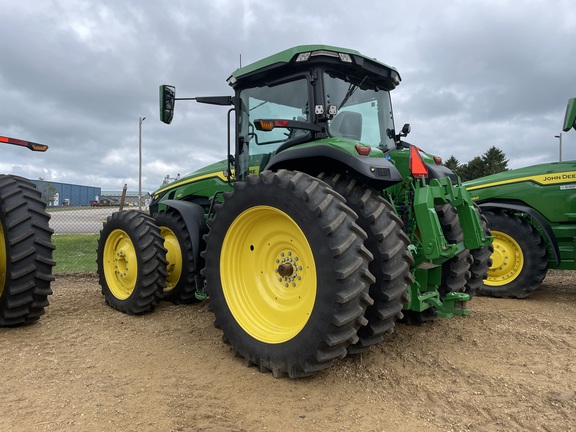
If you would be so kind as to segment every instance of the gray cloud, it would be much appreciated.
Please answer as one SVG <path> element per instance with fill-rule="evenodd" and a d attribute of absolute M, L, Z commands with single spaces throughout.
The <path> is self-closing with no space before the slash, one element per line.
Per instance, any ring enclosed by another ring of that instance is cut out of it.
<path fill-rule="evenodd" d="M 232 94 L 225 80 L 239 66 L 240 56 L 244 65 L 296 44 L 322 43 L 353 48 L 398 68 L 404 81 L 393 94 L 397 123 L 411 122 L 413 131 L 408 140 L 444 158 L 453 155 L 464 163 L 495 145 L 505 151 L 512 167 L 558 159 L 557 140 L 567 99 L 574 95 L 576 14 L 567 1 L 502 2 L 493 0 L 448 1 L 438 5 L 421 0 L 390 4 L 380 2 L 352 9 L 347 2 L 305 1 L 268 2 L 253 0 L 123 2 L 67 0 L 41 2 L 0 0 L 4 21 L 0 29 L 0 134 L 45 143 L 51 147 L 44 155 L 9 146 L 1 146 L 0 171 L 56 181 L 95 185 L 107 189 L 120 189 L 125 182 L 132 190 L 138 186 L 138 117 L 147 117 L 143 124 L 143 190 L 156 190 L 166 174 L 186 173 L 226 156 L 226 108 L 179 101 L 173 125 L 163 125 L 158 118 L 158 85 L 165 83 L 176 84 L 178 96 L 221 95 Z M 574 134 L 565 134 L 564 158 L 576 158 Z"/>

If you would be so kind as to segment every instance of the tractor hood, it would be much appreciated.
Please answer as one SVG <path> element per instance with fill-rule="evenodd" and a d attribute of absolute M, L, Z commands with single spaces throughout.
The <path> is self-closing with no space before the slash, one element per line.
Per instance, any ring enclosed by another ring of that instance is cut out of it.
<path fill-rule="evenodd" d="M 220 179 L 225 182 L 227 180 L 225 172 L 228 168 L 227 160 L 222 160 L 185 175 L 179 179 L 162 187 L 152 194 L 155 198 L 170 190 L 179 188 L 193 182 L 196 182 L 205 178 L 210 178 L 215 177 Z"/>
<path fill-rule="evenodd" d="M 536 165 L 507 171 L 483 177 L 465 182 L 464 185 L 469 191 L 486 188 L 511 184 L 529 181 L 542 185 L 557 183 L 576 182 L 576 161 L 560 162 Z"/>

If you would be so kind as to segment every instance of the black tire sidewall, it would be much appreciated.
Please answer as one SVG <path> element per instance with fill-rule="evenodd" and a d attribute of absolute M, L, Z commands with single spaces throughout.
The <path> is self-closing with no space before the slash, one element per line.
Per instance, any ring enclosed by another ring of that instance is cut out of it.
<path fill-rule="evenodd" d="M 152 229 L 156 228 L 156 236 L 161 239 L 159 228 L 155 226 L 153 218 L 142 212 L 135 210 L 119 211 L 109 217 L 101 230 L 98 242 L 97 257 L 98 271 L 102 292 L 108 304 L 119 311 L 132 315 L 152 311 L 162 297 L 162 292 L 165 282 L 162 273 L 165 278 L 165 258 L 163 263 L 160 258 L 162 251 L 155 245 L 157 252 L 152 256 L 145 258 L 154 271 L 145 271 L 144 257 L 142 245 L 150 242 L 143 239 L 140 222 L 144 221 Z M 134 288 L 129 296 L 124 299 L 117 298 L 110 288 L 104 270 L 105 261 L 104 250 L 109 236 L 116 230 L 121 230 L 129 237 L 133 245 L 137 261 L 137 275 Z"/>
<path fill-rule="evenodd" d="M 217 227 L 211 231 L 211 242 L 215 239 L 219 240 L 217 244 L 212 243 L 209 247 L 218 249 L 218 261 L 220 261 L 220 255 L 224 238 L 228 228 L 240 213 L 252 207 L 263 205 L 271 206 L 282 211 L 292 218 L 305 235 L 314 257 L 317 274 L 316 294 L 315 305 L 311 315 L 301 332 L 294 338 L 278 345 L 278 355 L 281 356 L 283 350 L 293 352 L 295 348 L 300 347 L 307 350 L 318 344 L 317 334 L 324 334 L 329 331 L 332 316 L 330 311 L 316 306 L 336 303 L 336 290 L 330 289 L 334 282 L 334 270 L 332 266 L 333 253 L 325 247 L 326 239 L 316 230 L 311 227 L 317 226 L 317 218 L 306 209 L 302 210 L 292 194 L 284 195 L 286 191 L 271 185 L 261 184 L 249 189 L 243 199 L 230 199 Z M 249 335 L 240 327 L 227 306 L 223 307 L 218 306 L 218 310 L 222 310 L 226 317 L 221 323 L 223 331 L 228 334 L 232 345 L 240 347 L 244 345 L 251 350 L 257 349 L 256 356 L 267 355 L 270 350 L 270 345 L 261 342 Z M 214 308 L 218 304 L 226 301 L 222 289 L 222 283 L 219 272 L 217 282 L 210 285 L 210 300 Z"/>
<path fill-rule="evenodd" d="M 292 187 L 290 174 L 285 174 L 268 176 L 261 174 L 258 181 L 249 180 L 247 184 L 236 184 L 234 192 L 225 196 L 223 205 L 218 208 L 207 238 L 207 247 L 205 252 L 207 289 L 213 311 L 216 316 L 215 325 L 224 332 L 224 339 L 232 345 L 235 352 L 251 363 L 280 374 L 287 373 L 292 377 L 309 375 L 314 371 L 330 366 L 334 358 L 345 357 L 347 346 L 357 340 L 356 334 L 368 303 L 368 288 L 373 279 L 368 270 L 370 254 L 363 244 L 366 234 L 354 222 L 356 215 L 344 203 L 343 198 L 322 182 L 309 176 L 305 176 L 323 194 L 330 195 L 335 204 L 321 211 L 336 212 L 330 217 L 335 218 L 343 212 L 347 213 L 344 220 L 354 227 L 339 232 L 356 236 L 352 244 L 362 250 L 359 254 L 339 252 L 337 265 L 335 262 L 337 253 L 330 248 L 330 239 L 319 221 L 318 209 L 311 209 L 305 191 Z M 246 210 L 257 206 L 271 206 L 286 213 L 302 231 L 313 254 L 317 278 L 314 306 L 309 318 L 300 331 L 288 341 L 271 344 L 260 341 L 245 331 L 235 319 L 224 298 L 220 269 L 221 248 L 228 229 L 237 216 Z M 346 267 L 361 266 L 349 276 L 338 276 L 336 265 Z M 345 299 L 340 298 L 342 292 L 352 297 Z M 353 284 L 355 292 L 349 293 Z M 345 315 L 350 321 L 342 320 Z M 363 264 L 358 264 L 360 256 Z"/>
<path fill-rule="evenodd" d="M 40 192 L 32 182 L 22 177 L 2 174 L 0 178 L 0 220 L 4 234 L 6 261 L 2 264 L 5 268 L 5 282 L 0 300 L 0 326 L 15 326 L 36 321 L 44 313 L 44 309 L 48 304 L 48 296 L 52 294 L 50 284 L 54 279 L 52 268 L 55 264 L 51 257 L 54 247 L 51 240 L 52 230 L 49 226 L 50 218 Z"/>
<path fill-rule="evenodd" d="M 500 232 L 509 236 L 517 242 L 523 255 L 523 265 L 518 276 L 508 284 L 501 286 L 493 286 L 485 285 L 482 289 L 483 294 L 508 296 L 517 297 L 525 297 L 532 291 L 538 287 L 541 280 L 545 277 L 547 260 L 545 246 L 539 235 L 531 225 L 516 216 L 509 216 L 504 214 L 485 211 L 484 214 L 487 219 L 489 228 L 492 234 Z"/>

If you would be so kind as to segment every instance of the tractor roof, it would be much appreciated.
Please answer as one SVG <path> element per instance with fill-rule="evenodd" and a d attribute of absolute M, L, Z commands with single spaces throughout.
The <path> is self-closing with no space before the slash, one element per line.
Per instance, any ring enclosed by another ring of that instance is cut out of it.
<path fill-rule="evenodd" d="M 393 89 L 401 80 L 399 73 L 396 69 L 377 60 L 366 56 L 355 50 L 325 45 L 301 45 L 280 52 L 236 70 L 228 79 L 228 83 L 234 87 L 243 82 L 257 82 L 269 74 L 286 73 L 291 69 L 311 63 L 319 62 L 337 64 L 344 68 L 349 68 L 379 77 L 382 85 L 389 89 Z"/>

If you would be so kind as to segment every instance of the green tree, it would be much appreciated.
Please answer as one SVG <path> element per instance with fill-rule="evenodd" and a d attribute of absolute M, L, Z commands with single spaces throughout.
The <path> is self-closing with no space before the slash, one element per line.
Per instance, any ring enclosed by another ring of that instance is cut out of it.
<path fill-rule="evenodd" d="M 493 146 L 485 152 L 482 156 L 478 156 L 465 164 L 457 166 L 457 170 L 450 167 L 455 173 L 459 175 L 462 181 L 467 181 L 508 170 L 507 166 L 508 162 L 503 151 Z M 448 166 L 448 160 L 446 164 Z M 454 158 L 456 162 L 458 161 Z"/>
<path fill-rule="evenodd" d="M 505 154 L 499 149 L 493 146 L 482 156 L 483 161 L 485 165 L 483 175 L 487 175 L 494 174 L 508 170 L 507 165 L 509 161 L 505 158 Z"/>
<path fill-rule="evenodd" d="M 454 155 L 451 155 L 444 163 L 444 165 L 458 175 L 460 175 L 459 171 L 460 171 L 461 166 L 460 162 L 456 159 Z"/>
<path fill-rule="evenodd" d="M 54 201 L 57 191 L 56 187 L 41 177 L 38 180 L 38 188 L 42 194 L 42 198 L 46 203 L 50 203 Z"/>
<path fill-rule="evenodd" d="M 484 177 L 484 164 L 483 160 L 479 155 L 461 167 L 459 174 L 462 180 L 462 181 L 466 181 L 474 179 L 480 177 Z"/>

